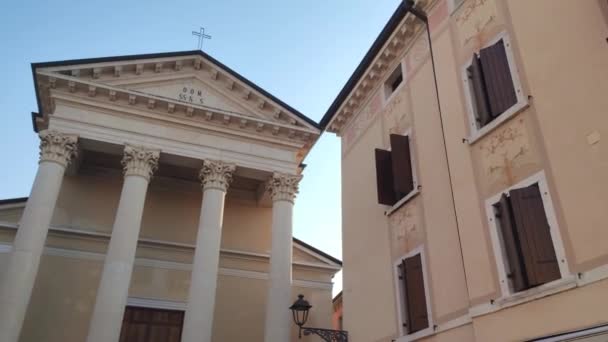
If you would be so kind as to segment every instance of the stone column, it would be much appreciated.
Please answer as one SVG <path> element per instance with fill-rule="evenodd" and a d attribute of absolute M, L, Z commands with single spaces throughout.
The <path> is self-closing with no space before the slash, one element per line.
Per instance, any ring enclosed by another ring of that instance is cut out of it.
<path fill-rule="evenodd" d="M 203 197 L 200 215 L 199 224 L 190 285 L 189 295 L 181 342 L 211 342 L 212 337 L 214 310 L 218 272 L 225 195 L 236 166 L 218 161 L 205 160 L 199 175 L 203 189 Z"/>
<path fill-rule="evenodd" d="M 275 173 L 269 181 L 268 190 L 270 191 L 273 203 L 272 234 L 272 241 L 268 290 L 265 323 L 265 342 L 290 341 L 290 333 L 293 322 L 289 308 L 293 300 L 291 296 L 292 272 L 292 214 L 295 197 L 298 191 L 298 184 L 302 176 Z"/>
<path fill-rule="evenodd" d="M 38 170 L 24 211 L 15 237 L 6 272 L 0 276 L 0 341 L 7 342 L 16 342 L 19 336 L 37 274 L 39 263 L 58 196 L 66 167 L 76 154 L 77 148 L 77 137 L 73 135 L 65 135 L 55 131 L 45 130 L 40 133 L 40 157 Z"/>
<path fill-rule="evenodd" d="M 158 164 L 159 150 L 150 150 L 140 147 L 126 145 L 122 162 L 124 173 L 124 181 L 108 249 L 101 278 L 87 340 L 89 342 L 118 342 L 120 335 L 124 312 L 126 305 L 142 217 L 148 184 L 150 179 Z"/>

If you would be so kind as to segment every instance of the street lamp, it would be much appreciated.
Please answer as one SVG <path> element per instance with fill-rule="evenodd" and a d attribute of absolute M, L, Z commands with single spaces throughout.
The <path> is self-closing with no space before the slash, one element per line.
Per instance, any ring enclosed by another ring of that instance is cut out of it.
<path fill-rule="evenodd" d="M 343 330 L 335 330 L 318 328 L 304 327 L 308 318 L 309 311 L 312 307 L 308 301 L 304 299 L 304 295 L 300 294 L 297 299 L 289 309 L 292 311 L 294 322 L 299 328 L 299 338 L 301 339 L 303 332 L 305 336 L 313 334 L 320 336 L 324 341 L 331 342 L 348 342 L 348 333 Z"/>

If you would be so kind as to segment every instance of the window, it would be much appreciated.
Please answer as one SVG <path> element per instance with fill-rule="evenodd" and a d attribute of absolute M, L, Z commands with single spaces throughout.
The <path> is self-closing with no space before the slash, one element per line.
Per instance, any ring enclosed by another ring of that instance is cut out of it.
<path fill-rule="evenodd" d="M 511 49 L 511 44 L 508 38 L 503 33 L 495 43 L 480 50 L 478 54 L 474 54 L 470 63 L 464 66 L 463 71 L 467 101 L 471 126 L 471 134 L 474 138 L 478 135 L 482 135 L 496 126 L 523 108 L 527 104 L 522 92 Z"/>
<path fill-rule="evenodd" d="M 398 297 L 399 303 L 398 307 L 400 308 L 399 314 L 402 324 L 402 335 L 409 335 L 417 333 L 430 327 L 429 313 L 428 311 L 429 305 L 425 281 L 423 262 L 421 252 L 416 252 L 411 256 L 401 259 L 396 266 Z"/>
<path fill-rule="evenodd" d="M 502 194 L 499 201 L 493 204 L 494 216 L 496 220 L 505 259 L 505 272 L 512 292 L 518 292 L 550 282 L 562 278 L 551 231 L 538 182 L 533 184 L 525 187 L 512 189 L 507 193 Z"/>
<path fill-rule="evenodd" d="M 390 97 L 397 89 L 399 86 L 403 81 L 403 73 L 401 64 L 399 64 L 396 68 L 391 74 L 388 78 L 385 83 L 385 90 L 386 98 Z"/>
<path fill-rule="evenodd" d="M 390 139 L 391 151 L 379 149 L 375 150 L 378 203 L 392 206 L 412 192 L 416 187 L 411 155 L 410 144 L 410 140 L 408 135 L 403 135 L 391 134 Z"/>

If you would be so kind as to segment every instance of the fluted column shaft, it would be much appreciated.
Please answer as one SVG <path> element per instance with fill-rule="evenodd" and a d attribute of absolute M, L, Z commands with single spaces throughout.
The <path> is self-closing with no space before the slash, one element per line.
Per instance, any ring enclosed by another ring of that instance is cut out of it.
<path fill-rule="evenodd" d="M 146 148 L 126 145 L 122 162 L 124 169 L 125 177 L 109 245 L 105 261 L 89 331 L 87 342 L 118 342 L 120 335 L 124 312 L 127 301 L 129 288 L 144 207 L 145 199 L 150 178 L 157 167 L 159 155 L 159 151 L 144 149 Z"/>
<path fill-rule="evenodd" d="M 200 174 L 203 190 L 203 194 L 195 252 L 187 307 L 181 342 L 211 342 L 213 330 L 213 322 L 219 262 L 225 195 L 236 166 L 218 161 L 204 160 Z"/>
<path fill-rule="evenodd" d="M 275 173 L 270 180 L 268 186 L 273 202 L 272 233 L 272 240 L 268 289 L 265 322 L 265 342 L 290 341 L 290 333 L 292 324 L 289 309 L 292 300 L 291 296 L 292 274 L 292 220 L 294 200 L 298 190 L 298 186 L 301 176 Z"/>
<path fill-rule="evenodd" d="M 65 135 L 58 132 L 45 130 L 40 133 L 40 159 L 38 169 L 33 186 L 20 222 L 9 259 L 7 271 L 0 278 L 0 341 L 7 342 L 16 342 L 19 337 L 28 306 L 38 270 L 40 260 L 66 167 L 76 154 L 77 137 L 72 135 Z"/>

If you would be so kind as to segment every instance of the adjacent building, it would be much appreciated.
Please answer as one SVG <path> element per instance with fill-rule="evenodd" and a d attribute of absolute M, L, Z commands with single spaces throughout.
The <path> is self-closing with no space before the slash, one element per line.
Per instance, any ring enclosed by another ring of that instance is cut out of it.
<path fill-rule="evenodd" d="M 0 342 L 12 342 L 207 341 L 296 341 L 298 332 L 288 308 L 301 293 L 314 305 L 308 321 L 312 327 L 331 328 L 333 275 L 341 269 L 341 261 L 292 237 L 292 212 L 302 173 L 302 162 L 321 132 L 319 125 L 200 50 L 183 52 L 38 63 L 32 66 L 39 112 L 32 115 L 34 130 L 40 135 L 40 162 L 29 198 L 0 200 Z"/>
<path fill-rule="evenodd" d="M 344 326 L 353 342 L 426 341 L 605 341 L 608 337 L 608 161 L 608 151 L 601 139 L 608 136 L 608 19 L 606 0 L 567 1 L 563 0 L 418 0 L 414 7 L 401 3 L 320 123 L 341 138 L 342 154 L 343 292 Z"/>

